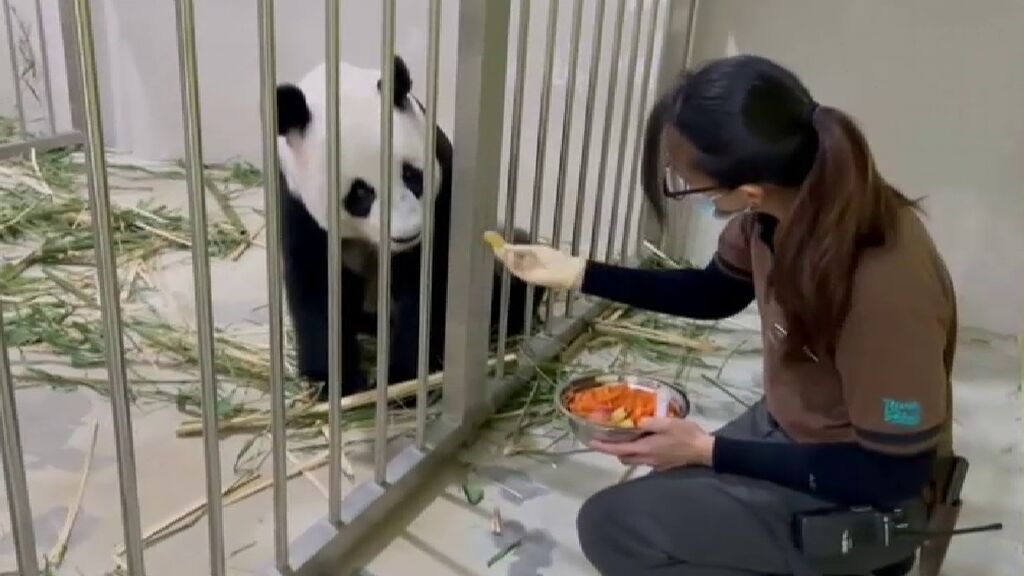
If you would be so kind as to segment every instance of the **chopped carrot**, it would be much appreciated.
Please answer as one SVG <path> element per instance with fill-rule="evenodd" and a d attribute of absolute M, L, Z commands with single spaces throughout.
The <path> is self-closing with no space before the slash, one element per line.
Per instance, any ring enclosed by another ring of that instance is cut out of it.
<path fill-rule="evenodd" d="M 643 420 L 654 416 L 656 408 L 656 395 L 650 391 L 631 388 L 624 384 L 611 384 L 574 392 L 568 403 L 569 411 L 590 421 L 611 425 L 621 425 L 627 422 L 637 424 Z M 671 412 L 678 416 L 678 412 L 674 407 L 670 407 Z"/>

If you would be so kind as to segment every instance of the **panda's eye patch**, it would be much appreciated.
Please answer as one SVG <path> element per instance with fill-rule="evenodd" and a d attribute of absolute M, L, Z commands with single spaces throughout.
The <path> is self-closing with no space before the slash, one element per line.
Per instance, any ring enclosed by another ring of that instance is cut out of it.
<path fill-rule="evenodd" d="M 420 198 L 423 193 L 423 171 L 409 163 L 402 163 L 402 180 L 405 186 L 413 193 L 415 197 Z"/>
<path fill-rule="evenodd" d="M 355 179 L 344 199 L 344 209 L 353 216 L 363 218 L 367 218 L 376 199 L 376 194 L 374 189 L 362 179 Z"/>

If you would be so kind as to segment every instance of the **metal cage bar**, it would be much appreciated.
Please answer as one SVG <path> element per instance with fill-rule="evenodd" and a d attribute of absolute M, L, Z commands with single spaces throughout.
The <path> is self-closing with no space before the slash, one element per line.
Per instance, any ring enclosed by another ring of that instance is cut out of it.
<path fill-rule="evenodd" d="M 425 449 L 429 371 L 432 287 L 433 269 L 434 203 L 432 194 L 428 193 L 422 197 L 429 200 L 424 202 L 421 259 L 420 292 L 419 296 L 418 375 L 416 414 L 416 445 L 419 450 Z M 428 190 L 432 190 L 437 177 L 436 162 L 438 77 L 439 69 L 441 16 L 441 0 L 430 0 L 428 8 L 428 47 L 426 61 L 427 82 L 426 97 L 426 133 L 424 145 L 425 170 L 424 177 Z"/>
<path fill-rule="evenodd" d="M 631 240 L 631 234 L 634 209 L 637 199 L 637 181 L 642 148 L 644 119 L 649 107 L 648 99 L 650 79 L 653 66 L 654 47 L 657 28 L 659 8 L 654 4 L 651 14 L 646 43 L 640 94 L 636 111 L 633 155 L 628 183 L 628 187 L 624 191 L 626 195 L 626 208 L 623 233 L 619 261 L 626 261 L 631 241 L 635 244 L 635 240 Z M 643 194 L 639 194 L 641 203 Z"/>
<path fill-rule="evenodd" d="M 185 151 L 184 160 L 189 206 L 192 247 L 192 267 L 195 296 L 201 387 L 203 437 L 206 481 L 209 550 L 212 575 L 219 576 L 225 574 L 224 526 L 221 490 L 221 469 L 217 413 L 218 391 L 215 367 L 213 317 L 202 146 L 198 67 L 196 48 L 194 7 L 192 0 L 176 0 L 176 18 Z"/>
<path fill-rule="evenodd" d="M 325 32 L 326 106 L 328 208 L 328 362 L 328 443 L 328 519 L 333 524 L 341 524 L 342 479 L 342 425 L 341 402 L 343 349 L 341 336 L 342 324 L 342 247 L 341 224 L 340 103 L 340 0 L 325 0 L 326 28 Z"/>
<path fill-rule="evenodd" d="M 13 532 L 18 573 L 25 576 L 39 576 L 39 565 L 36 555 L 36 543 L 23 457 L 16 403 L 14 382 L 11 373 L 3 320 L 3 306 L 0 302 L 0 443 L 6 491 L 10 518 L 10 525 Z"/>
<path fill-rule="evenodd" d="M 526 58 L 529 45 L 529 8 L 530 0 L 519 0 L 519 21 L 516 38 L 515 77 L 512 89 L 512 121 L 509 127 L 509 164 L 506 183 L 505 212 L 505 238 L 511 238 L 515 225 L 515 216 L 516 196 L 519 190 L 519 155 L 522 142 L 522 114 L 523 94 L 526 83 Z M 498 326 L 498 358 L 504 359 L 508 348 L 509 318 L 509 301 L 512 284 L 512 274 L 502 265 L 501 307 Z M 498 362 L 497 372 L 499 378 L 505 378 L 505 362 Z"/>
<path fill-rule="evenodd" d="M 507 2 L 480 2 L 464 0 L 459 3 L 458 55 L 455 100 L 456 115 L 452 140 L 458 147 L 454 155 L 450 245 L 462 248 L 450 251 L 447 301 L 460 304 L 449 307 L 446 320 L 445 369 L 443 395 L 444 415 L 451 421 L 463 423 L 484 406 L 484 391 L 479 383 L 487 381 L 486 362 L 488 355 L 490 306 L 494 267 L 493 256 L 480 241 L 481 235 L 495 222 L 500 184 L 510 7 Z"/>
<path fill-rule="evenodd" d="M 663 42 L 660 50 L 659 69 L 656 81 L 656 94 L 659 96 L 667 92 L 679 79 L 681 72 L 689 68 L 693 55 L 693 50 L 701 2 L 697 0 L 686 2 L 667 2 L 666 7 Z M 679 258 L 682 254 L 682 244 L 685 239 L 685 230 L 680 226 L 667 224 L 683 222 L 688 209 L 686 203 L 665 203 L 665 223 L 659 224 L 653 216 L 653 211 L 647 211 L 647 217 L 643 223 L 644 235 L 649 238 L 658 237 L 658 248 L 669 256 Z"/>
<path fill-rule="evenodd" d="M 545 39 L 545 54 L 543 68 L 543 79 L 541 89 L 539 123 L 536 152 L 536 158 L 529 231 L 531 243 L 536 243 L 539 235 L 540 213 L 543 192 L 545 167 L 552 92 L 554 55 L 556 40 L 559 2 L 549 0 L 549 6 Z M 536 295 L 534 286 L 527 286 L 523 336 L 530 337 L 533 331 L 533 308 Z"/>
<path fill-rule="evenodd" d="M 48 50 L 46 44 L 46 36 L 44 19 L 41 0 L 35 0 L 35 12 L 37 21 L 40 51 L 40 58 L 42 62 L 42 70 L 47 101 L 48 123 L 51 136 L 56 134 L 56 125 L 52 87 L 52 80 L 48 56 Z"/>
<path fill-rule="evenodd" d="M 11 69 L 12 83 L 14 90 L 16 109 L 18 114 L 19 126 L 23 138 L 28 136 L 26 113 L 25 112 L 22 91 L 20 73 L 20 69 L 17 57 L 17 49 L 13 26 L 13 13 L 10 4 L 10 0 L 3 0 L 2 8 L 3 6 Z"/>
<path fill-rule="evenodd" d="M 517 42 L 512 111 L 510 126 L 510 141 L 506 191 L 504 238 L 511 238 L 514 230 L 514 223 L 517 200 L 520 150 L 521 146 L 522 120 L 526 66 L 528 55 L 529 22 L 531 0 L 519 0 L 519 17 L 517 27 Z M 502 265 L 501 281 L 498 350 L 497 358 L 504 359 L 507 351 L 508 321 L 510 302 L 511 275 L 508 269 Z M 496 370 L 499 379 L 505 377 L 505 362 L 498 360 Z"/>
<path fill-rule="evenodd" d="M 381 147 L 380 164 L 381 178 L 379 244 L 381 251 L 378 256 L 377 347 L 377 365 L 374 474 L 375 482 L 381 486 L 386 485 L 388 428 L 388 406 L 387 389 L 389 380 L 391 285 L 391 265 L 390 252 L 384 249 L 392 244 L 391 235 L 393 196 L 393 134 L 392 130 L 394 107 L 395 0 L 384 0 L 383 7 L 381 57 Z"/>
<path fill-rule="evenodd" d="M 605 15 L 605 0 L 597 0 L 595 8 L 595 35 L 592 41 L 592 49 L 584 118 L 584 129 L 581 146 L 581 162 L 578 181 L 576 202 L 572 233 L 571 252 L 575 255 L 580 254 L 582 235 L 582 222 L 587 194 L 587 182 L 589 166 L 590 142 L 592 138 L 593 116 L 595 106 L 599 73 L 600 58 L 603 46 L 603 34 Z M 574 311 L 575 291 L 568 291 L 566 302 L 566 316 L 572 316 Z"/>
<path fill-rule="evenodd" d="M 71 2 L 59 2 L 58 7 L 67 85 L 67 89 L 69 96 L 69 110 L 72 131 L 81 139 L 81 133 L 84 129 L 84 105 L 81 99 L 76 96 L 82 93 L 82 79 L 78 71 L 78 39 L 73 7 Z"/>
<path fill-rule="evenodd" d="M 618 229 L 618 215 L 622 192 L 622 180 L 628 138 L 630 117 L 635 80 L 631 77 L 627 79 L 620 127 L 618 153 L 615 175 L 607 246 L 606 244 L 605 260 L 610 262 L 612 260 Z M 639 48 L 639 39 L 644 11 L 645 0 L 638 0 L 637 5 L 637 10 L 635 14 L 629 47 L 629 53 L 627 69 L 631 71 L 636 70 Z"/>
<path fill-rule="evenodd" d="M 284 348 L 282 266 L 280 241 L 282 227 L 280 207 L 279 165 L 277 153 L 277 118 L 274 13 L 274 0 L 258 0 L 257 9 L 260 76 L 262 146 L 267 240 L 268 305 L 269 313 L 271 371 L 270 375 L 272 456 L 274 485 L 273 491 L 275 566 L 283 572 L 288 573 L 289 559 L 287 488 L 287 463 L 286 456 L 287 442 L 284 370 Z"/>
<path fill-rule="evenodd" d="M 116 262 L 114 253 L 97 69 L 94 48 L 93 30 L 89 0 L 74 0 L 79 54 L 79 70 L 82 79 L 87 145 L 85 150 L 90 204 L 95 245 L 102 318 L 104 328 L 107 375 L 109 379 L 121 497 L 121 509 L 126 548 L 127 569 L 134 576 L 145 575 L 142 542 L 138 490 L 130 411 L 130 397 L 126 375 Z"/>
<path fill-rule="evenodd" d="M 564 115 L 561 129 L 559 162 L 556 180 L 556 193 L 554 210 L 552 243 L 554 247 L 560 248 L 561 241 L 569 154 L 568 150 L 571 140 L 571 127 L 575 101 L 576 81 L 579 56 L 579 50 L 583 10 L 582 0 L 573 0 L 572 11 L 569 64 L 565 101 Z M 546 322 L 550 322 L 554 312 L 553 298 L 549 297 L 545 318 Z"/>
<path fill-rule="evenodd" d="M 664 48 L 670 40 L 669 35 L 671 26 L 673 22 L 673 12 L 675 8 L 672 2 L 664 3 L 664 12 L 660 20 L 660 26 L 658 30 L 662 38 L 662 50 L 659 51 L 657 61 L 657 72 L 653 80 L 655 85 L 647 110 L 653 109 L 653 104 L 660 96 L 659 88 L 662 75 L 667 71 L 678 73 L 678 70 L 666 70 Z M 642 260 L 646 243 L 655 222 L 651 220 L 652 214 L 648 197 L 641 191 L 639 198 L 640 209 L 637 218 L 637 229 L 634 249 L 638 259 Z M 660 239 L 657 244 L 661 243 Z"/>
<path fill-rule="evenodd" d="M 600 156 L 602 160 L 596 187 L 595 209 L 588 257 L 592 260 L 597 259 L 604 202 L 606 178 L 610 162 L 609 156 L 610 148 L 611 132 L 613 125 L 618 80 L 619 64 L 621 54 L 622 36 L 624 29 L 625 0 L 618 0 L 618 6 L 615 17 L 614 34 L 608 81 L 609 90 L 605 108 L 605 121 L 602 132 Z"/>

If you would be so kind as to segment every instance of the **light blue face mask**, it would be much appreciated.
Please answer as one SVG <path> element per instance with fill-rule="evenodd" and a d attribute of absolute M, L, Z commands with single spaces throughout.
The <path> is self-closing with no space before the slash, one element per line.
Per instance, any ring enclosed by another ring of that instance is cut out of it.
<path fill-rule="evenodd" d="M 718 211 L 714 203 L 714 200 L 723 195 L 721 194 L 711 197 L 701 194 L 695 201 L 695 210 L 700 214 L 706 215 L 716 219 L 723 220 L 728 219 L 730 214 Z"/>

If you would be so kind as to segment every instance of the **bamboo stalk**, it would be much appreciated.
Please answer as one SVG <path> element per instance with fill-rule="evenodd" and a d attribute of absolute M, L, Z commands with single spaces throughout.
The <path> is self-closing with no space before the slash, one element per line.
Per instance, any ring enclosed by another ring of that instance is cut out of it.
<path fill-rule="evenodd" d="M 329 497 L 327 490 L 315 475 L 310 471 L 306 470 L 302 470 L 302 475 L 322 494 L 325 499 Z M 290 450 L 286 450 L 285 453 L 289 461 L 296 467 L 301 467 L 302 463 Z"/>
<path fill-rule="evenodd" d="M 236 432 L 264 428 L 270 424 L 270 412 L 259 412 L 231 419 L 222 420 L 219 429 L 220 433 Z M 291 410 L 286 417 L 288 421 L 304 418 L 319 418 L 326 417 L 328 410 L 328 403 L 322 402 Z M 376 402 L 376 391 L 370 390 L 341 398 L 341 408 L 344 410 L 371 405 Z M 418 380 L 411 380 L 389 386 L 387 396 L 389 401 L 411 397 L 417 393 Z M 197 419 L 189 419 L 180 424 L 176 432 L 177 437 L 191 437 L 201 435 L 203 431 L 201 422 Z M 437 389 L 443 383 L 443 371 L 429 375 L 428 382 L 428 389 Z M 504 359 L 506 363 L 516 362 L 516 354 L 507 354 Z M 489 369 L 496 365 L 496 359 L 488 360 Z"/>
<path fill-rule="evenodd" d="M 157 542 L 180 532 L 194 525 L 205 513 L 207 503 L 205 499 L 191 505 L 183 511 L 175 515 L 146 531 L 143 540 L 143 547 L 145 548 Z M 225 508 L 249 498 L 272 487 L 274 483 L 273 479 L 267 479 L 256 483 L 259 476 L 254 475 L 237 482 L 222 492 L 224 496 L 223 504 Z M 290 480 L 325 465 L 327 461 L 327 453 L 323 453 L 300 464 L 287 473 L 287 478 Z M 124 555 L 124 547 L 122 544 L 115 553 L 118 557 Z"/>
<path fill-rule="evenodd" d="M 720 347 L 709 341 L 703 341 L 675 334 L 662 332 L 622 322 L 596 322 L 593 330 L 601 334 L 623 337 L 636 337 L 659 343 L 678 346 L 695 350 L 706 353 L 719 351 Z"/>
<path fill-rule="evenodd" d="M 351 462 L 347 457 L 345 450 L 345 444 L 344 442 L 339 446 L 340 452 L 341 470 L 343 475 L 347 478 L 352 479 L 355 477 L 355 473 L 354 468 Z M 321 428 L 321 432 L 329 444 L 331 442 L 330 435 L 330 427 L 324 424 Z"/>
<path fill-rule="evenodd" d="M 207 503 L 205 498 L 196 501 L 180 512 L 175 514 L 147 529 L 143 535 L 143 549 L 173 534 L 191 527 L 203 516 Z M 259 475 L 252 475 L 241 478 L 225 489 L 222 494 L 226 496 L 234 491 L 252 483 L 258 479 Z M 124 556 L 125 548 L 122 543 L 115 551 L 115 557 Z"/>
<path fill-rule="evenodd" d="M 75 498 L 69 509 L 59 536 L 56 543 L 47 556 L 48 565 L 57 569 L 62 563 L 67 550 L 72 529 L 79 512 L 85 489 L 90 471 L 98 436 L 98 423 L 94 419 L 90 447 L 83 465 L 81 477 Z"/>

